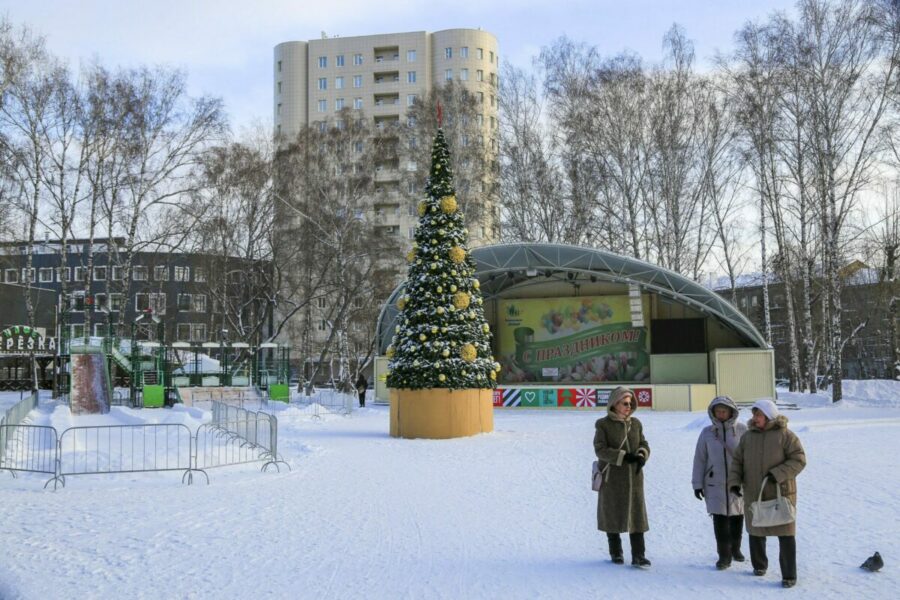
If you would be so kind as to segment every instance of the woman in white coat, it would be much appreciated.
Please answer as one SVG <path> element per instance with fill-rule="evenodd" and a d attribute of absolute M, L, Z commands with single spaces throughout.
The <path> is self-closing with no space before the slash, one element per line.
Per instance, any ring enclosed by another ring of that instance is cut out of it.
<path fill-rule="evenodd" d="M 722 570 L 729 568 L 733 560 L 741 562 L 745 559 L 740 549 L 742 537 L 744 505 L 741 497 L 730 492 L 727 484 L 730 465 L 733 453 L 741 437 L 747 430 L 747 426 L 738 421 L 739 411 L 732 399 L 726 396 L 713 398 L 708 408 L 711 424 L 701 431 L 697 443 L 694 457 L 692 481 L 695 496 L 699 500 L 705 499 L 707 512 L 712 516 L 718 557 L 715 568 Z"/>

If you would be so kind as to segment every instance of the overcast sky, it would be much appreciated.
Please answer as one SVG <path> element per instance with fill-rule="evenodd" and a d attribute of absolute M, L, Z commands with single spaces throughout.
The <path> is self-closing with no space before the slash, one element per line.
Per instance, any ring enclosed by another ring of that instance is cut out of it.
<path fill-rule="evenodd" d="M 233 124 L 239 127 L 258 119 L 267 126 L 272 121 L 272 48 L 281 41 L 318 39 L 323 33 L 345 37 L 368 34 L 481 27 L 497 36 L 501 57 L 519 66 L 529 66 L 532 57 L 562 34 L 597 46 L 605 54 L 614 54 L 628 48 L 652 62 L 660 58 L 662 36 L 675 21 L 685 27 L 702 62 L 731 46 L 733 32 L 747 21 L 763 19 L 774 10 L 792 10 L 793 0 L 457 0 L 450 1 L 378 0 L 87 0 L 0 0 L 0 12 L 16 24 L 26 24 L 46 37 L 50 50 L 76 66 L 80 61 L 97 58 L 107 66 L 168 63 L 187 70 L 192 93 L 207 93 L 223 97 Z"/>

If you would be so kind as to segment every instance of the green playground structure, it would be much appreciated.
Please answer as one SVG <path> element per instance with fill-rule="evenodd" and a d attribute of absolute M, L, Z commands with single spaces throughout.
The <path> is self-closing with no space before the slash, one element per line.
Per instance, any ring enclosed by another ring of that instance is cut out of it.
<path fill-rule="evenodd" d="M 132 337 L 126 338 L 109 335 L 74 338 L 68 335 L 70 327 L 62 326 L 58 350 L 57 389 L 68 394 L 70 407 L 77 395 L 79 403 L 87 402 L 83 390 L 102 387 L 102 382 L 85 386 L 84 379 L 100 377 L 109 392 L 105 404 L 124 403 L 137 407 L 163 407 L 180 401 L 182 395 L 178 389 L 198 387 L 252 388 L 272 400 L 289 401 L 290 347 L 270 342 L 254 346 L 241 342 L 182 342 L 166 343 L 164 326 L 158 318 L 147 311 L 137 318 L 131 328 Z M 128 387 L 127 399 L 111 392 L 116 387 Z M 92 356 L 91 361 L 78 356 L 86 354 Z M 84 366 L 91 363 L 89 374 Z M 73 394 L 73 384 L 79 386 Z"/>

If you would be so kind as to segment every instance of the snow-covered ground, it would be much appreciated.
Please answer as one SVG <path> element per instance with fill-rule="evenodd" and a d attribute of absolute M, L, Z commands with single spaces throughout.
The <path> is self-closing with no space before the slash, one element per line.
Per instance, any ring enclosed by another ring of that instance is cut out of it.
<path fill-rule="evenodd" d="M 780 393 L 781 399 L 801 407 L 786 412 L 806 449 L 809 465 L 799 477 L 798 588 L 781 590 L 775 539 L 769 541 L 770 573 L 764 578 L 751 577 L 749 561 L 719 573 L 714 567 L 715 553 L 711 521 L 690 489 L 691 464 L 696 437 L 707 421 L 704 414 L 639 412 L 653 454 L 646 468 L 650 531 L 647 536 L 649 572 L 610 564 L 595 518 L 596 497 L 589 487 L 593 424 L 601 412 L 527 409 L 496 410 L 494 433 L 464 439 L 437 441 L 392 439 L 388 435 L 388 410 L 382 406 L 356 410 L 349 417 L 323 412 L 313 419 L 308 408 L 274 404 L 279 422 L 279 450 L 294 470 L 262 473 L 253 465 L 212 470 L 210 485 L 183 486 L 178 473 L 70 477 L 64 490 L 43 491 L 44 475 L 0 476 L 3 557 L 0 561 L 0 598 L 518 598 L 675 598 L 723 597 L 896 598 L 900 574 L 900 385 L 894 382 L 847 383 L 847 400 L 834 407 L 822 397 Z M 198 425 L 205 417 L 193 410 L 115 410 L 108 418 L 128 422 L 134 418 Z M 65 408 L 48 404 L 31 419 L 62 427 L 85 420 L 65 415 Z M 881 573 L 867 573 L 858 566 L 877 549 L 887 563 Z"/>

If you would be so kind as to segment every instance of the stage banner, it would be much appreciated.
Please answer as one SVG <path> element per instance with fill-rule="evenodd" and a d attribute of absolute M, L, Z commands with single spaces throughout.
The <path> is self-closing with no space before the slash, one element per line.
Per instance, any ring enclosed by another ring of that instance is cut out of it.
<path fill-rule="evenodd" d="M 497 333 L 499 360 L 503 367 L 500 372 L 499 383 L 508 384 L 527 382 L 560 382 L 573 384 L 649 382 L 649 330 L 643 326 L 634 326 L 631 322 L 637 308 L 632 306 L 628 295 L 587 297 L 501 300 L 499 304 L 500 320 Z M 577 397 L 577 386 L 556 399 L 559 406 L 589 406 L 591 401 L 602 406 L 602 398 Z M 641 323 L 650 322 L 649 296 L 643 294 L 640 299 L 643 316 Z"/>

